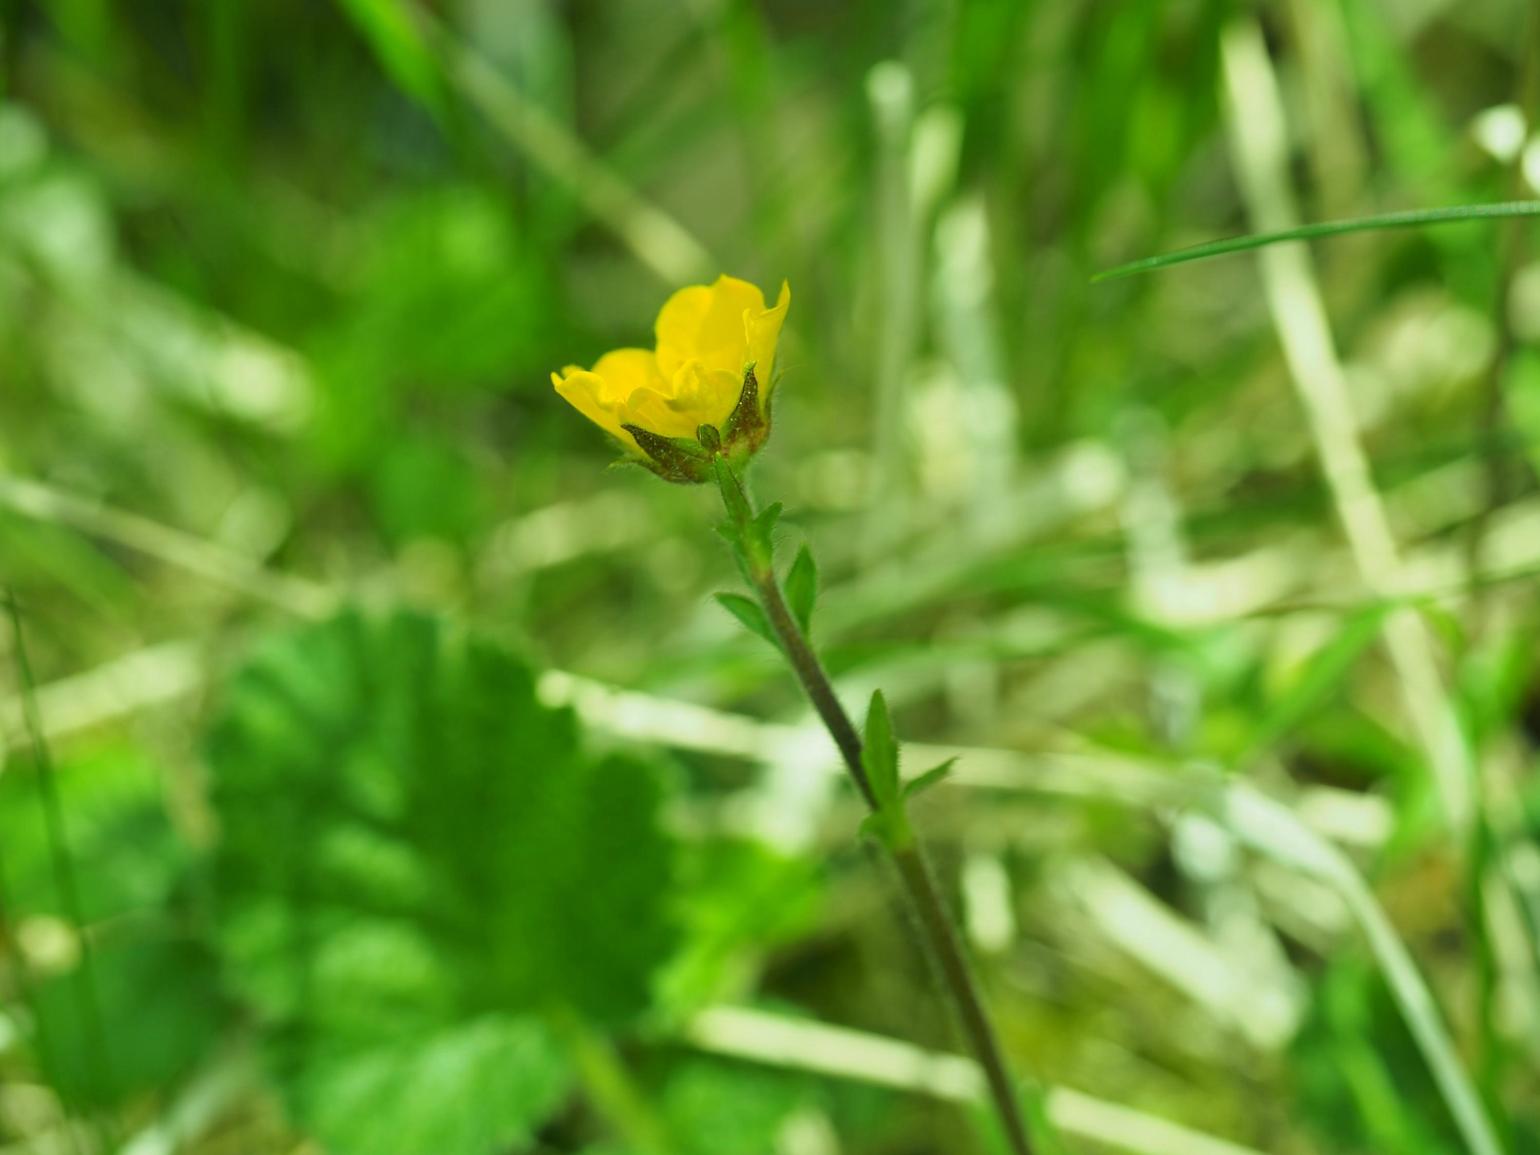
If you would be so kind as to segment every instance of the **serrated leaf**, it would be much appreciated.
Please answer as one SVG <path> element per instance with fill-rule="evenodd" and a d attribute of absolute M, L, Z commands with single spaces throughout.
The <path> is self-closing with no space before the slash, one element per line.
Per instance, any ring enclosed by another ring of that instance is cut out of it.
<path fill-rule="evenodd" d="M 732 593 L 719 593 L 714 595 L 717 602 L 751 632 L 778 648 L 779 642 L 763 610 L 758 603 L 745 596 Z"/>
<path fill-rule="evenodd" d="M 885 807 L 899 799 L 898 748 L 893 736 L 890 716 L 882 693 L 879 689 L 873 693 L 866 718 L 862 755 L 863 766 L 879 804 Z"/>
<path fill-rule="evenodd" d="M 808 547 L 804 544 L 799 550 L 787 575 L 785 583 L 785 596 L 794 617 L 805 634 L 810 630 L 812 614 L 815 607 L 818 589 L 818 579 L 816 563 Z"/>
<path fill-rule="evenodd" d="M 523 1149 L 532 1137 L 535 1123 L 552 1115 L 570 1091 L 572 1075 L 566 1054 L 548 1030 L 533 1020 L 493 1015 L 433 1035 L 393 1040 L 364 1051 L 326 1055 L 306 1074 L 309 1125 L 328 1151 L 341 1155 L 422 1155 L 441 1152 L 488 1153 Z"/>
<path fill-rule="evenodd" d="M 939 784 L 949 776 L 958 758 L 954 757 L 948 759 L 929 770 L 905 783 L 902 793 L 905 800 L 911 799 Z"/>
<path fill-rule="evenodd" d="M 378 621 L 351 614 L 271 641 L 236 677 L 207 752 L 222 837 L 214 860 L 220 930 L 230 983 L 267 1024 L 275 1070 L 299 1122 L 333 1136 L 327 1150 L 353 1155 L 414 1148 L 367 1145 L 367 1115 L 428 1094 L 413 1072 L 456 1069 L 455 1080 L 433 1078 L 432 1097 L 421 1109 L 442 1119 L 486 1109 L 461 1088 L 500 1088 L 528 1117 L 497 1109 L 495 1144 L 471 1146 L 471 1123 L 449 1132 L 458 1144 L 427 1143 L 435 1155 L 477 1155 L 514 1146 L 552 1105 L 548 1096 L 516 1095 L 503 1080 L 546 1078 L 537 1070 L 481 1068 L 473 1058 L 510 1052 L 478 1026 L 490 1015 L 514 1020 L 556 1006 L 601 1025 L 628 1022 L 650 1005 L 653 971 L 673 952 L 671 843 L 660 826 L 661 783 L 646 764 L 585 754 L 571 713 L 544 708 L 535 697 L 533 672 L 508 654 L 409 613 Z M 359 1132 L 331 1110 L 339 1077 L 353 1096 Z M 381 1053 L 399 1053 L 400 1066 L 374 1064 Z M 515 1053 L 544 1053 L 522 1043 Z"/>

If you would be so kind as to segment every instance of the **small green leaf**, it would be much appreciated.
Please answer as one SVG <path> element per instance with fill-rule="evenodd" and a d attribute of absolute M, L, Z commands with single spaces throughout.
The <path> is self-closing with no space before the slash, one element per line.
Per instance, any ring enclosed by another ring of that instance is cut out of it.
<path fill-rule="evenodd" d="M 779 649 L 779 643 L 769 622 L 760 606 L 750 598 L 732 593 L 719 593 L 714 596 L 718 603 L 748 629 Z"/>
<path fill-rule="evenodd" d="M 804 633 L 809 632 L 817 595 L 818 579 L 816 563 L 806 545 L 802 545 L 787 575 L 785 583 L 785 592 L 788 603 L 794 616 Z"/>
<path fill-rule="evenodd" d="M 879 689 L 873 694 L 867 715 L 862 753 L 862 762 L 879 805 L 885 808 L 899 800 L 898 748 L 893 736 L 890 716 L 882 693 Z"/>
<path fill-rule="evenodd" d="M 774 533 L 783 508 L 780 503 L 773 503 L 765 508 L 752 522 L 750 535 L 752 547 L 759 561 L 768 569 L 774 556 Z"/>
<path fill-rule="evenodd" d="M 949 776 L 957 760 L 954 756 L 909 781 L 904 785 L 902 793 L 905 800 L 913 798 L 943 781 Z"/>

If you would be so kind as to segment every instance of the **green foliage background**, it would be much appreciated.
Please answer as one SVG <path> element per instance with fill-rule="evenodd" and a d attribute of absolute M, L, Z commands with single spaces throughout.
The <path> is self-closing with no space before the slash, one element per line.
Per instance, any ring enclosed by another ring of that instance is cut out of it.
<path fill-rule="evenodd" d="M 915 1058 L 959 1047 L 889 883 L 855 835 L 861 811 L 775 653 L 712 600 L 736 583 L 710 494 L 607 468 L 613 449 L 551 391 L 550 370 L 640 343 L 668 292 L 725 271 L 792 292 L 773 435 L 752 479 L 764 501 L 782 500 L 781 556 L 817 556 L 813 633 L 850 704 L 883 688 L 911 775 L 960 754 L 954 773 L 913 807 L 984 978 L 1007 1050 L 1065 1151 L 1216 1155 L 1540 1151 L 1540 817 L 1536 575 L 1540 570 L 1540 269 L 1528 220 L 1336 236 L 1299 258 L 1276 248 L 1093 286 L 1097 270 L 1192 243 L 1302 221 L 1536 197 L 1540 173 L 1540 20 L 1523 0 L 917 0 L 820 5 L 806 0 L 0 0 L 0 577 L 22 625 L 0 641 L 0 1151 L 380 1155 L 906 1155 L 994 1150 L 966 1068 Z M 1397 556 L 1377 567 L 1349 545 L 1365 502 L 1383 510 Z M 1472 823 L 1452 822 L 1437 766 L 1467 748 Z M 1452 1060 L 1496 1146 L 1475 1146 L 1437 1057 Z M 1321 463 L 1344 439 L 1366 455 L 1359 503 Z M 811 604 L 813 565 L 798 562 L 795 603 Z M 1333 345 L 1311 345 L 1317 298 Z M 1337 380 L 1345 407 L 1310 407 Z"/>

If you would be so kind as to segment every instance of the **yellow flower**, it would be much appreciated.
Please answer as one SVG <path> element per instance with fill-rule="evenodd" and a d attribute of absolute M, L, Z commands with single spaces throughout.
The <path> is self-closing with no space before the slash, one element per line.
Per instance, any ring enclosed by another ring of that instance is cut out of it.
<path fill-rule="evenodd" d="M 723 432 L 744 391 L 746 370 L 752 365 L 758 388 L 758 418 L 764 415 L 771 391 L 776 347 L 790 300 L 789 286 L 783 282 L 776 305 L 768 309 L 760 288 L 724 274 L 709 286 L 689 286 L 678 291 L 664 304 L 655 324 L 656 350 L 625 348 L 606 353 L 589 371 L 573 365 L 551 376 L 557 392 L 585 416 L 615 437 L 628 452 L 647 458 L 650 454 L 625 427 L 631 426 L 662 438 L 695 440 L 699 427 L 709 425 Z"/>

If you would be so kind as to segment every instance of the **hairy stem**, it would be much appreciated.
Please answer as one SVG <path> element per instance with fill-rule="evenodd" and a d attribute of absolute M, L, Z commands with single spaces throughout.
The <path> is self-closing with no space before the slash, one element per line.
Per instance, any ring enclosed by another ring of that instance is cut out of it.
<path fill-rule="evenodd" d="M 912 837 L 895 846 L 884 842 L 923 940 L 970 1047 L 983 1070 L 992 1101 L 1014 1155 L 1032 1155 L 1033 1150 L 1015 1084 L 953 918 L 939 890 L 922 845 Z M 738 477 L 728 469 L 717 472 L 728 513 L 743 545 L 741 552 L 747 574 L 772 629 L 802 687 L 834 741 L 854 785 L 870 809 L 877 811 L 879 805 L 862 760 L 862 743 L 855 726 L 836 695 L 826 671 L 787 604 L 776 577 L 766 543 L 754 541 L 753 509 Z"/>
<path fill-rule="evenodd" d="M 863 765 L 861 755 L 862 744 L 854 725 L 836 696 L 825 671 L 789 610 L 773 572 L 769 571 L 755 577 L 755 592 L 805 693 L 834 741 L 856 788 L 870 809 L 877 809 L 877 800 Z"/>

